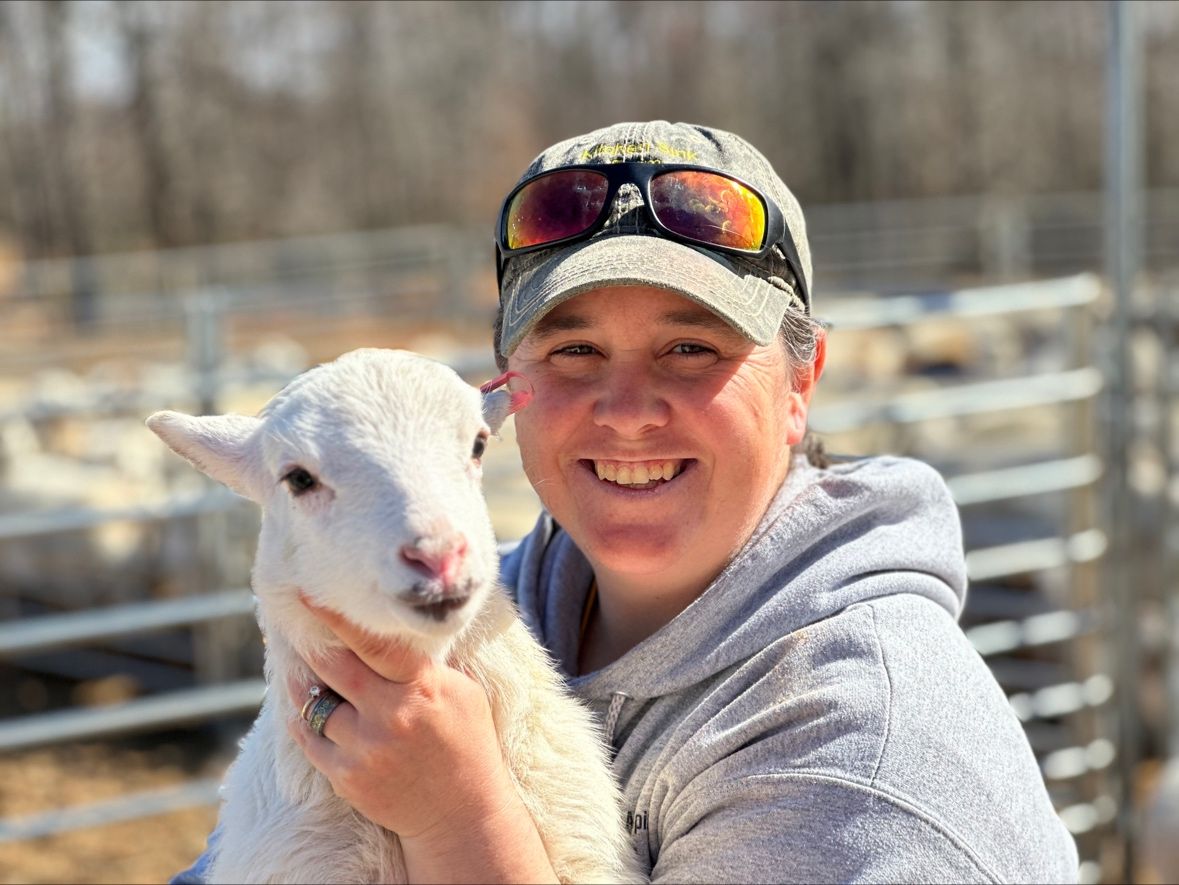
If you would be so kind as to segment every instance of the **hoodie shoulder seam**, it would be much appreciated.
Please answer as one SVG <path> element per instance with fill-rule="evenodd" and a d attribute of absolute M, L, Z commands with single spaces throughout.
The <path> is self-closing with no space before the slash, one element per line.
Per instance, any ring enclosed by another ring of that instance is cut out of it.
<path fill-rule="evenodd" d="M 751 775 L 755 779 L 789 779 L 806 780 L 868 793 L 928 826 L 943 837 L 967 858 L 990 883 L 998 883 L 1002 880 L 979 856 L 970 846 L 966 839 L 945 822 L 924 808 L 915 801 L 897 793 L 850 777 L 810 770 Z"/>

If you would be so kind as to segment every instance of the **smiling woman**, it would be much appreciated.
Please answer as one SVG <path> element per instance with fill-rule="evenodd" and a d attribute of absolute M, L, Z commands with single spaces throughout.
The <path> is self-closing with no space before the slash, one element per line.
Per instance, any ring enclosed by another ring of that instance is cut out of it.
<path fill-rule="evenodd" d="M 625 286 L 588 291 L 557 306 L 536 324 L 509 358 L 509 365 L 532 380 L 538 395 L 516 419 L 516 432 L 525 471 L 549 514 L 570 534 L 593 565 L 599 600 L 582 653 L 603 665 L 655 631 L 699 595 L 749 537 L 788 472 L 790 448 L 805 435 L 807 406 L 822 364 L 822 352 L 807 375 L 788 385 L 792 373 L 780 341 L 758 346 L 707 309 L 665 288 Z M 610 654 L 596 653 L 596 645 L 609 637 Z M 661 479 L 652 483 L 647 465 L 655 465 Z"/>
<path fill-rule="evenodd" d="M 803 453 L 809 407 L 826 358 L 827 336 L 812 317 L 811 256 L 798 202 L 758 150 L 721 129 L 657 122 L 620 124 L 563 142 L 540 154 L 505 200 L 496 232 L 500 307 L 493 333 L 497 362 L 532 382 L 533 402 L 515 417 L 522 464 L 545 509 L 534 528 L 500 564 L 525 622 L 560 666 L 569 688 L 599 717 L 610 741 L 633 850 L 652 881 L 1076 881 L 1076 846 L 1053 810 L 1030 746 L 1002 691 L 957 624 L 967 586 L 958 514 L 941 476 L 914 460 L 880 456 L 831 464 Z M 335 764 L 347 767 L 354 807 L 431 818 L 457 802 L 511 806 L 495 764 L 484 764 L 431 765 L 431 789 L 408 793 L 383 754 L 349 754 L 337 748 Z M 468 695 L 435 691 L 443 674 L 424 666 L 412 678 L 430 704 L 408 704 L 373 721 L 349 711 L 351 727 L 429 761 L 435 735 L 461 722 L 465 748 L 490 747 L 495 739 Z M 423 852 L 411 860 L 423 879 L 521 880 L 543 868 L 531 822 L 512 831 L 507 863 L 491 871 L 479 861 L 491 852 L 485 835 L 466 834 L 451 852 Z M 328 682 L 382 679 L 355 661 L 335 663 Z M 326 751 L 307 735 L 301 743 L 316 766 Z M 674 214 L 659 196 L 669 181 L 675 185 Z"/>

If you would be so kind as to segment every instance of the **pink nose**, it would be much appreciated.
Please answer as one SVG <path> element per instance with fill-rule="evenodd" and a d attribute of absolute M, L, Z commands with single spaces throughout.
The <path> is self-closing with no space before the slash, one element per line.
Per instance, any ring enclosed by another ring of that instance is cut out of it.
<path fill-rule="evenodd" d="M 403 560 L 412 567 L 432 578 L 437 578 L 446 590 L 454 589 L 461 574 L 463 565 L 468 549 L 467 540 L 461 535 L 453 535 L 448 537 L 424 537 L 402 547 L 400 552 Z"/>

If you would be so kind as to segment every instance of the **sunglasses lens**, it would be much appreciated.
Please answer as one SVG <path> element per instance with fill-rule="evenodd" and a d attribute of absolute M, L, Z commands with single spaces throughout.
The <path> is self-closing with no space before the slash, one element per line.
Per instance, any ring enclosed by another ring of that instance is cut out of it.
<path fill-rule="evenodd" d="M 653 213 L 666 228 L 679 236 L 705 244 L 718 245 L 741 250 L 759 251 L 765 242 L 767 225 L 766 210 L 762 200 L 757 194 L 738 182 L 713 172 L 689 170 L 677 170 L 658 175 L 651 180 L 650 191 Z"/>
<path fill-rule="evenodd" d="M 504 238 L 508 248 L 517 249 L 565 239 L 582 233 L 591 227 L 604 208 L 609 184 L 605 176 L 596 172 L 584 170 L 569 170 L 540 177 L 528 183 L 512 198 L 506 213 Z"/>

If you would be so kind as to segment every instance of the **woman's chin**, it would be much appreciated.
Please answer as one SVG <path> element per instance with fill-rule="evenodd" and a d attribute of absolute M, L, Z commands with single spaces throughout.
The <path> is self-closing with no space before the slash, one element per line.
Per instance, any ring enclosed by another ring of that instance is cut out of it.
<path fill-rule="evenodd" d="M 687 563 L 697 566 L 704 566 L 699 545 L 692 545 L 680 526 L 654 526 L 650 524 L 612 527 L 595 526 L 583 539 L 574 539 L 578 546 L 595 567 L 595 571 L 603 569 L 622 577 L 659 577 L 681 572 Z"/>

